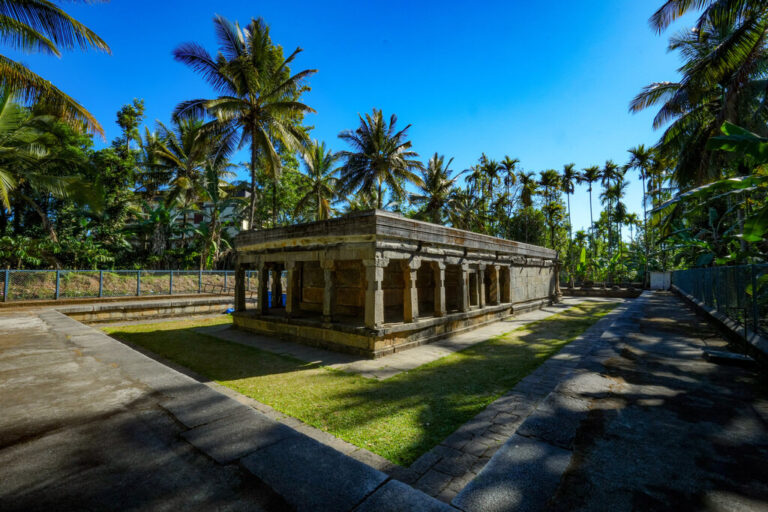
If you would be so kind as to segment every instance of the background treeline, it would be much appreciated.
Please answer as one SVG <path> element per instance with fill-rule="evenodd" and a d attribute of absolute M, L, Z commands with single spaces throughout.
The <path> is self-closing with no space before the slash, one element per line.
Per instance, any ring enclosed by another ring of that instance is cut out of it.
<path fill-rule="evenodd" d="M 180 44 L 173 57 L 198 73 L 213 89 L 211 97 L 181 101 L 165 123 L 144 120 L 142 100 L 134 100 L 116 113 L 121 135 L 106 148 L 95 151 L 92 138 L 101 128 L 77 103 L 69 104 L 54 91 L 4 80 L 0 118 L 0 192 L 4 207 L 0 216 L 0 257 L 4 266 L 14 268 L 219 268 L 232 266 L 231 237 L 245 225 L 258 229 L 328 218 L 363 209 L 384 208 L 410 217 L 558 249 L 568 280 L 644 281 L 649 270 L 764 261 L 768 212 L 764 163 L 768 162 L 768 89 L 766 39 L 768 8 L 760 1 L 714 0 L 696 3 L 669 0 L 651 17 L 651 25 L 660 33 L 695 3 L 701 15 L 694 29 L 672 35 L 669 48 L 682 56 L 681 81 L 652 83 L 631 100 L 630 111 L 658 108 L 654 127 L 665 128 L 657 145 L 629 148 L 626 160 L 577 169 L 572 163 L 551 170 L 527 170 L 512 156 L 482 154 L 470 169 L 453 169 L 450 154 L 416 155 L 408 135 L 408 126 L 376 109 L 359 117 L 356 127 L 338 134 L 346 149 L 332 153 L 323 142 L 314 140 L 303 116 L 315 111 L 301 99 L 315 70 L 295 71 L 300 49 L 288 54 L 270 38 L 268 25 L 259 18 L 242 27 L 219 16 L 213 19 L 219 46 L 215 55 L 196 43 Z M 577 185 L 587 188 L 590 200 L 590 229 L 573 232 L 570 220 L 571 197 Z M 630 178 L 642 182 L 643 215 L 630 212 L 624 199 Z M 80 47 L 104 47 L 95 36 L 86 34 Z M 27 28 L 42 31 L 65 28 L 42 25 Z M 238 167 L 247 178 L 241 181 L 234 179 Z"/>

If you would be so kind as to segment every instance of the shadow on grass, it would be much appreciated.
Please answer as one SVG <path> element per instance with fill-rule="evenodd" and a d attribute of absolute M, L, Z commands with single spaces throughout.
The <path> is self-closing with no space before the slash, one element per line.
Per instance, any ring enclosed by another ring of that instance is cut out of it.
<path fill-rule="evenodd" d="M 215 338 L 186 329 L 149 330 L 133 333 L 130 328 L 112 331 L 113 336 L 135 344 L 303 421 L 402 465 L 408 465 L 477 414 L 614 307 L 616 303 L 600 303 L 577 306 L 558 314 L 383 381 L 337 371 Z"/>

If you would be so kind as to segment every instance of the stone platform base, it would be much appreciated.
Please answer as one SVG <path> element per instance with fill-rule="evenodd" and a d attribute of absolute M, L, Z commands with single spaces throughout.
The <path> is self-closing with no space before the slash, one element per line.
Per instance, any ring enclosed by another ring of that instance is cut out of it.
<path fill-rule="evenodd" d="M 258 315 L 252 311 L 233 313 L 233 322 L 236 327 L 248 331 L 285 339 L 341 352 L 353 354 L 374 359 L 422 345 L 502 319 L 517 312 L 540 308 L 551 303 L 550 299 L 546 298 L 515 304 L 504 304 L 472 309 L 466 312 L 454 312 L 441 317 L 422 318 L 412 323 L 385 324 L 381 329 L 370 329 L 365 327 L 339 323 L 325 323 L 316 318 L 288 318 L 276 315 Z"/>

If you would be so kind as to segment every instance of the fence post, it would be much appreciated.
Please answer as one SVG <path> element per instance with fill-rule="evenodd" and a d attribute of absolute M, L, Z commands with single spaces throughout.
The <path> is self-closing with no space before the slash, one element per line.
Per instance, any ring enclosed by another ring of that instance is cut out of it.
<path fill-rule="evenodd" d="M 136 295 L 136 296 L 140 296 L 141 290 L 140 284 L 141 270 L 138 270 L 137 273 Z"/>
<path fill-rule="evenodd" d="M 103 270 L 99 270 L 99 289 L 98 296 L 99 298 L 103 297 Z"/>
<path fill-rule="evenodd" d="M 227 287 L 228 289 L 227 283 L 228 271 L 225 270 L 224 273 L 224 293 L 227 293 Z"/>
<path fill-rule="evenodd" d="M 173 270 L 170 270 L 169 287 L 169 295 L 172 295 L 173 293 Z"/>
<path fill-rule="evenodd" d="M 60 290 L 60 270 L 55 270 L 56 274 L 55 295 L 55 300 L 59 300 Z"/>
<path fill-rule="evenodd" d="M 3 302 L 6 302 L 8 299 L 9 281 L 10 277 L 10 270 L 6 269 L 5 271 L 4 282 L 4 287 Z"/>
<path fill-rule="evenodd" d="M 198 294 L 201 294 L 202 292 L 202 282 L 203 270 L 201 269 L 199 270 L 198 285 Z"/>
<path fill-rule="evenodd" d="M 753 331 L 756 335 L 759 331 L 759 316 L 757 298 L 757 279 L 755 271 L 755 264 L 751 264 L 751 274 L 752 296 L 752 305 L 753 327 Z"/>

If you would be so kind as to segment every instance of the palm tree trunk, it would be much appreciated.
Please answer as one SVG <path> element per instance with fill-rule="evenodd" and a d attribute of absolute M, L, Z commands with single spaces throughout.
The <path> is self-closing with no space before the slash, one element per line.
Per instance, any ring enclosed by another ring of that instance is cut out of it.
<path fill-rule="evenodd" d="M 568 203 L 568 273 L 571 277 L 571 288 L 573 288 L 573 226 L 571 223 L 571 195 L 567 191 L 565 194 L 565 199 Z"/>
<path fill-rule="evenodd" d="M 645 257 L 645 262 L 644 279 L 643 283 L 645 287 L 648 283 L 649 273 L 648 275 L 649 265 L 649 245 L 647 219 L 647 193 L 645 173 L 644 171 L 642 175 L 643 197 L 642 195 L 644 217 L 643 218 L 644 235 Z"/>
<path fill-rule="evenodd" d="M 382 180 L 380 177 L 378 181 L 377 198 L 377 208 L 380 209 L 382 208 Z"/>
<path fill-rule="evenodd" d="M 273 183 L 272 214 L 272 228 L 277 227 L 277 176 L 273 179 Z"/>
<path fill-rule="evenodd" d="M 54 243 L 58 243 L 58 239 L 57 234 L 47 214 L 31 197 L 23 196 L 25 200 L 29 203 L 39 216 L 41 219 L 43 225 L 43 229 L 47 231 L 51 239 Z"/>
<path fill-rule="evenodd" d="M 257 148 L 255 142 L 255 128 L 251 128 L 251 150 L 250 173 L 250 200 L 248 222 L 248 229 L 254 229 L 254 223 L 256 203 L 256 170 Z"/>
<path fill-rule="evenodd" d="M 592 254 L 593 252 L 592 261 L 590 267 L 592 270 L 592 281 L 595 282 L 595 276 L 594 267 L 596 259 L 596 246 L 594 236 L 594 223 L 593 218 L 592 195 L 592 183 L 590 180 L 588 189 L 589 195 L 590 223 L 590 228 L 589 230 L 592 248 Z"/>

